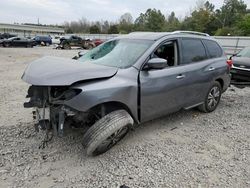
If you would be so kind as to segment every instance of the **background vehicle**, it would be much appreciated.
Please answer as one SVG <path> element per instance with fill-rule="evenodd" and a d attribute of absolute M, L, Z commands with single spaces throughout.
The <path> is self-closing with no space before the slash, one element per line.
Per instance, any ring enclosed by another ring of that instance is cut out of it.
<path fill-rule="evenodd" d="M 250 86 L 250 47 L 246 47 L 237 54 L 233 55 L 235 56 L 230 57 L 230 59 L 232 62 L 232 67 L 231 71 L 232 79 L 231 83 L 235 85 L 242 86 Z"/>
<path fill-rule="evenodd" d="M 13 37 L 17 37 L 17 35 L 8 33 L 2 33 L 4 34 L 0 34 L 0 39 L 7 39 Z"/>
<path fill-rule="evenodd" d="M 37 45 L 44 45 L 48 46 L 52 44 L 52 38 L 49 36 L 36 36 L 33 40 L 35 41 Z"/>
<path fill-rule="evenodd" d="M 96 46 L 98 46 L 104 42 L 104 40 L 98 39 L 94 39 L 93 42 L 95 45 Z"/>
<path fill-rule="evenodd" d="M 72 47 L 80 47 L 84 49 L 91 49 L 95 47 L 95 45 L 92 41 L 88 39 L 89 40 L 85 40 L 80 37 L 73 35 L 72 36 L 60 38 L 62 39 L 60 39 L 61 43 L 60 41 L 60 46 L 64 49 L 70 49 Z"/>
<path fill-rule="evenodd" d="M 60 44 L 60 38 L 62 38 L 62 36 L 53 36 L 52 39 L 52 44 Z"/>
<path fill-rule="evenodd" d="M 230 67 L 222 49 L 217 42 L 205 34 L 193 32 L 182 32 L 168 33 L 133 33 L 113 39 L 85 53 L 79 60 L 75 60 L 52 57 L 43 58 L 31 63 L 24 73 L 22 79 L 32 85 L 28 91 L 27 97 L 31 100 L 23 105 L 28 108 L 35 107 L 34 116 L 37 122 L 36 126 L 46 130 L 54 129 L 54 134 L 63 136 L 65 121 L 75 127 L 90 126 L 88 130 L 84 135 L 83 141 L 89 155 L 98 155 L 108 150 L 123 138 L 134 123 L 142 123 L 182 109 L 188 109 L 197 107 L 204 112 L 211 112 L 215 110 L 220 101 L 221 94 L 228 88 L 230 81 Z"/>
<path fill-rule="evenodd" d="M 1 40 L 0 42 L 3 47 L 33 47 L 35 44 L 33 40 L 25 38 L 17 37 L 12 37 L 12 38 Z"/>

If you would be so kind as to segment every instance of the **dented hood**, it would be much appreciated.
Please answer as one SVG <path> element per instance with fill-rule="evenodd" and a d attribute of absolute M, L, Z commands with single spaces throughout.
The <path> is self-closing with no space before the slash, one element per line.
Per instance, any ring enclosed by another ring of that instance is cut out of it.
<path fill-rule="evenodd" d="M 106 78 L 111 77 L 116 74 L 118 68 L 105 66 L 86 62 L 80 62 L 76 60 L 69 59 L 56 57 L 44 57 L 34 61 L 28 66 L 23 74 L 22 79 L 26 82 L 33 85 L 42 86 L 65 86 L 70 85 L 76 82 L 81 81 L 102 78 Z"/>

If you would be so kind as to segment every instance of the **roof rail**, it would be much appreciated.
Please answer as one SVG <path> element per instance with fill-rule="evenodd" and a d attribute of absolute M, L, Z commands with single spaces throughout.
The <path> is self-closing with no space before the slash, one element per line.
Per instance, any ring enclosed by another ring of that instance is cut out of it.
<path fill-rule="evenodd" d="M 210 35 L 206 33 L 199 32 L 193 31 L 175 31 L 171 33 L 174 34 L 183 34 L 181 33 L 187 34 L 191 34 L 196 35 L 205 36 L 209 37 Z"/>

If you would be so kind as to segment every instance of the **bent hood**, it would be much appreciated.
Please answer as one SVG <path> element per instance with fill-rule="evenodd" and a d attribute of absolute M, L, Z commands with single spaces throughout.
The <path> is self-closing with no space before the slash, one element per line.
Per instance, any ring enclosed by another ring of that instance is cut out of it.
<path fill-rule="evenodd" d="M 55 57 L 44 57 L 34 61 L 28 66 L 23 74 L 22 79 L 26 82 L 33 85 L 42 86 L 66 86 L 71 85 L 76 82 L 81 81 L 102 78 L 106 78 L 111 77 L 116 74 L 118 68 L 105 66 L 86 62 L 80 62 L 75 60 L 63 58 Z"/>

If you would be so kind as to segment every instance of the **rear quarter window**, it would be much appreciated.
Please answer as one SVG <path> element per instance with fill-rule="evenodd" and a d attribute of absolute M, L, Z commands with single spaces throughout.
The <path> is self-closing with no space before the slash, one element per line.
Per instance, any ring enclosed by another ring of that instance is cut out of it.
<path fill-rule="evenodd" d="M 181 63 L 182 64 L 187 64 L 201 61 L 207 59 L 207 56 L 205 48 L 200 39 L 183 38 L 182 41 L 182 55 L 183 59 Z"/>
<path fill-rule="evenodd" d="M 221 57 L 223 53 L 222 49 L 221 48 L 217 43 L 217 42 L 210 40 L 203 40 L 203 42 L 207 48 L 208 53 L 209 57 L 210 58 L 214 58 Z"/>

